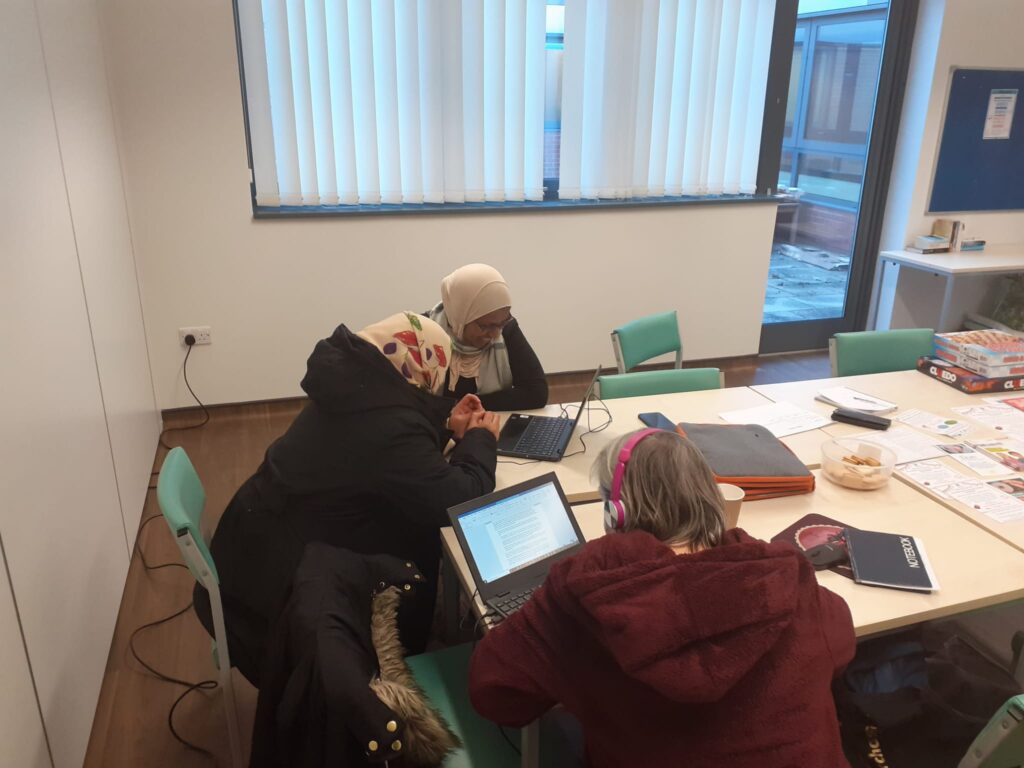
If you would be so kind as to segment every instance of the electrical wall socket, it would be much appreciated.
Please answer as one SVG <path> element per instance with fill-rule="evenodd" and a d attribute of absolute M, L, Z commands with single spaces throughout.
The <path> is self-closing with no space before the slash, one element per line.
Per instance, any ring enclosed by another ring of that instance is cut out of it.
<path fill-rule="evenodd" d="M 194 336 L 196 345 L 208 345 L 212 343 L 211 327 L 207 326 L 197 326 L 195 327 L 185 327 L 179 328 L 179 341 L 182 346 L 187 346 L 185 343 L 185 337 L 190 334 Z"/>

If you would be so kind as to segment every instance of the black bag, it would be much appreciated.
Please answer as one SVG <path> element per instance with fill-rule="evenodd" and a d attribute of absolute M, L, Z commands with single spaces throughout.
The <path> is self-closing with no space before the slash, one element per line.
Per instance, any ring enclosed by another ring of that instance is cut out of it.
<path fill-rule="evenodd" d="M 960 637 L 941 625 L 932 625 L 860 643 L 855 658 L 833 686 L 844 751 L 853 768 L 956 768 L 973 740 L 1007 699 L 1021 691 L 1010 673 L 981 654 Z"/>

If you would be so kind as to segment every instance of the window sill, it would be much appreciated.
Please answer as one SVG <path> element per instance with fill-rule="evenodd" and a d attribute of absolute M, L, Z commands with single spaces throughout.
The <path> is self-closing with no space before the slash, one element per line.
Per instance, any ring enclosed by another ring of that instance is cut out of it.
<path fill-rule="evenodd" d="M 253 217 L 257 219 L 268 219 L 349 216 L 368 216 L 402 214 L 490 213 L 499 212 L 545 210 L 556 211 L 657 207 L 698 206 L 710 206 L 761 203 L 778 204 L 786 199 L 776 195 L 745 195 L 739 194 L 692 197 L 656 197 L 625 200 L 547 200 L 532 202 L 451 203 L 441 204 L 355 205 L 321 206 L 285 206 L 279 207 L 253 206 Z"/>

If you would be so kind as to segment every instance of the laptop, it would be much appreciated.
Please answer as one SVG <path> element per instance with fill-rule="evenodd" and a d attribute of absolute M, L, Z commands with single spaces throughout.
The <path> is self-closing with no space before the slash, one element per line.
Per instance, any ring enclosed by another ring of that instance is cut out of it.
<path fill-rule="evenodd" d="M 597 379 L 601 373 L 601 366 L 598 366 L 576 413 L 575 417 L 571 419 L 564 415 L 557 417 L 530 415 L 512 412 L 501 431 L 497 443 L 497 455 L 526 459 L 552 461 L 561 460 L 577 425 L 592 395 Z"/>
<path fill-rule="evenodd" d="M 552 564 L 578 551 L 586 543 L 555 474 L 547 474 L 449 508 L 448 512 L 461 548 L 469 565 L 483 602 L 502 616 L 507 617 L 519 609 L 543 582 Z"/>

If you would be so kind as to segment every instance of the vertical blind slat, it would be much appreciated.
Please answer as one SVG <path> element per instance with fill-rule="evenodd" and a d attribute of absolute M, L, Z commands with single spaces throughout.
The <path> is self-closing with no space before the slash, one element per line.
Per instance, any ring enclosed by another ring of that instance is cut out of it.
<path fill-rule="evenodd" d="M 325 5 L 325 23 L 327 31 L 327 51 L 331 106 L 331 122 L 334 153 L 336 186 L 339 203 L 350 205 L 359 203 L 359 192 L 356 156 L 356 138 L 353 113 L 354 99 L 351 71 L 351 51 L 349 43 L 349 16 L 347 6 L 332 2 Z"/>
<path fill-rule="evenodd" d="M 542 200 L 544 195 L 544 131 L 546 56 L 546 3 L 542 0 L 527 0 L 525 38 L 523 42 L 525 53 L 525 67 L 523 126 L 523 182 L 525 199 L 537 201 Z"/>
<path fill-rule="evenodd" d="M 326 10 L 322 0 L 305 0 L 305 15 L 308 52 L 309 79 L 316 174 L 316 184 L 320 205 L 335 205 L 339 202 L 334 148 L 333 123 L 327 35 Z"/>

